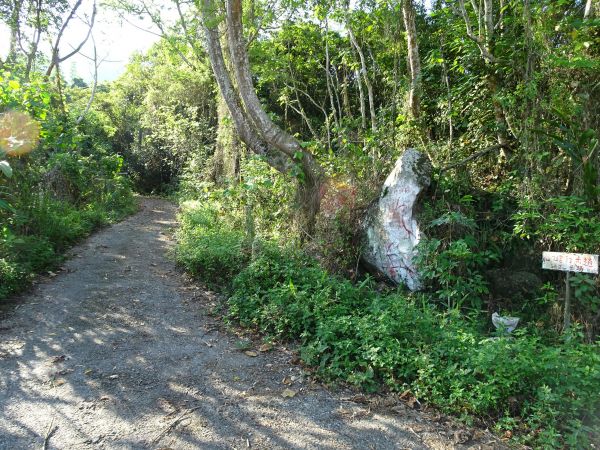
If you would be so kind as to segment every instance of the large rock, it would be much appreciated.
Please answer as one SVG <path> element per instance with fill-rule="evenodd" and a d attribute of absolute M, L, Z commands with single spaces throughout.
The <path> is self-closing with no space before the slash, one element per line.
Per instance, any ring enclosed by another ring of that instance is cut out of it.
<path fill-rule="evenodd" d="M 414 215 L 415 206 L 420 195 L 430 184 L 432 167 L 429 158 L 424 154 L 413 149 L 407 149 L 397 162 L 393 170 L 385 181 L 379 200 L 367 213 L 365 224 L 366 243 L 363 258 L 368 263 L 396 283 L 403 283 L 411 290 L 418 290 L 421 286 L 418 273 L 413 260 L 415 253 L 415 247 L 420 239 L 420 231 Z"/>

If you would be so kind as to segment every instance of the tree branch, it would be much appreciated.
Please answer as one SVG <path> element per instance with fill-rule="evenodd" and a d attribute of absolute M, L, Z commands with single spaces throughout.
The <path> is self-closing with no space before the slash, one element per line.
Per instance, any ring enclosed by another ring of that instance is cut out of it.
<path fill-rule="evenodd" d="M 71 10 L 69 15 L 63 23 L 56 38 L 55 42 L 52 48 L 52 55 L 50 64 L 46 72 L 46 77 L 50 76 L 53 70 L 56 65 L 63 62 L 77 53 L 89 39 L 94 23 L 97 11 L 96 4 L 94 0 L 92 16 L 87 35 L 74 51 L 62 58 L 59 57 L 59 48 L 62 37 L 70 22 L 81 5 L 83 0 L 77 0 L 77 1 Z"/>
<path fill-rule="evenodd" d="M 460 161 L 446 166 L 440 169 L 439 172 L 440 173 L 462 166 L 471 161 L 479 158 L 485 155 L 494 151 L 498 151 L 502 149 L 510 149 L 509 145 L 497 144 L 486 148 L 467 157 Z"/>
<path fill-rule="evenodd" d="M 469 39 L 476 43 L 485 61 L 493 64 L 496 60 L 487 47 L 482 39 L 474 34 L 468 14 L 466 10 L 464 0 L 458 0 L 459 11 L 465 23 L 467 35 Z M 492 27 L 493 30 L 493 24 Z"/>
<path fill-rule="evenodd" d="M 96 91 L 98 80 L 98 70 L 99 66 L 103 61 L 98 62 L 97 55 L 97 49 L 95 41 L 92 34 L 93 51 L 94 73 L 94 80 L 89 100 L 85 108 L 81 113 L 75 123 L 76 125 L 80 124 L 85 116 L 89 111 L 94 99 Z"/>

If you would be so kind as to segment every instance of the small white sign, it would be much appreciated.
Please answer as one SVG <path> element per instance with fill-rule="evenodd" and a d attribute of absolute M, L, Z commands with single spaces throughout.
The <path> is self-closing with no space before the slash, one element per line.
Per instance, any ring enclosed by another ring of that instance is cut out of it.
<path fill-rule="evenodd" d="M 543 252 L 542 268 L 545 269 L 571 272 L 598 273 L 598 255 L 555 252 Z"/>

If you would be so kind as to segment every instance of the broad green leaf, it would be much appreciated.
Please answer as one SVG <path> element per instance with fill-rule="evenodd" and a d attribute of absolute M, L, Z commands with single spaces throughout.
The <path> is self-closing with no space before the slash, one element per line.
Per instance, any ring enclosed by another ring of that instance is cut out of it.
<path fill-rule="evenodd" d="M 6 177 L 10 178 L 12 175 L 12 169 L 7 161 L 0 161 L 0 170 Z"/>
<path fill-rule="evenodd" d="M 14 211 L 14 209 L 9 203 L 4 200 L 0 199 L 0 210 L 13 211 Z"/>

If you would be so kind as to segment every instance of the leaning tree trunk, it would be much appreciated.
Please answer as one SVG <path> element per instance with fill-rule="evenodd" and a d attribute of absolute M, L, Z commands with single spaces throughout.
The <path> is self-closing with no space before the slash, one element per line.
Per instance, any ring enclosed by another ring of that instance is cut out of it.
<path fill-rule="evenodd" d="M 288 173 L 294 166 L 300 169 L 298 197 L 302 212 L 300 225 L 309 235 L 314 228 L 315 218 L 320 206 L 320 190 L 323 179 L 323 171 L 311 154 L 303 150 L 299 142 L 272 122 L 262 107 L 254 89 L 242 27 L 242 8 L 241 1 L 227 1 L 227 36 L 231 58 L 231 63 L 237 85 L 235 88 L 225 65 L 222 49 L 219 40 L 217 8 L 213 0 L 203 0 L 202 11 L 207 51 L 217 83 L 229 110 L 237 132 L 242 140 L 254 152 L 265 156 L 268 163 L 282 173 Z M 276 149 L 277 153 L 269 152 L 270 148 Z"/>
<path fill-rule="evenodd" d="M 255 128 L 265 141 L 279 150 L 298 165 L 302 175 L 299 181 L 298 199 L 303 213 L 301 226 L 309 233 L 313 231 L 315 219 L 320 207 L 320 190 L 323 179 L 323 174 L 322 170 L 311 154 L 305 151 L 297 140 L 274 123 L 264 110 L 254 89 L 242 26 L 242 0 L 227 0 L 227 32 L 234 74 L 237 82 L 238 90 L 248 116 Z"/>
<path fill-rule="evenodd" d="M 204 0 L 202 9 L 204 30 L 206 44 L 206 48 L 216 81 L 223 99 L 226 104 L 237 132 L 242 141 L 255 153 L 262 156 L 266 156 L 267 150 L 267 144 L 258 136 L 245 116 L 238 97 L 226 67 L 220 41 L 219 33 L 216 22 L 216 10 L 212 0 Z M 287 168 L 284 166 L 274 165 L 272 161 L 268 162 L 280 171 L 285 172 Z"/>

